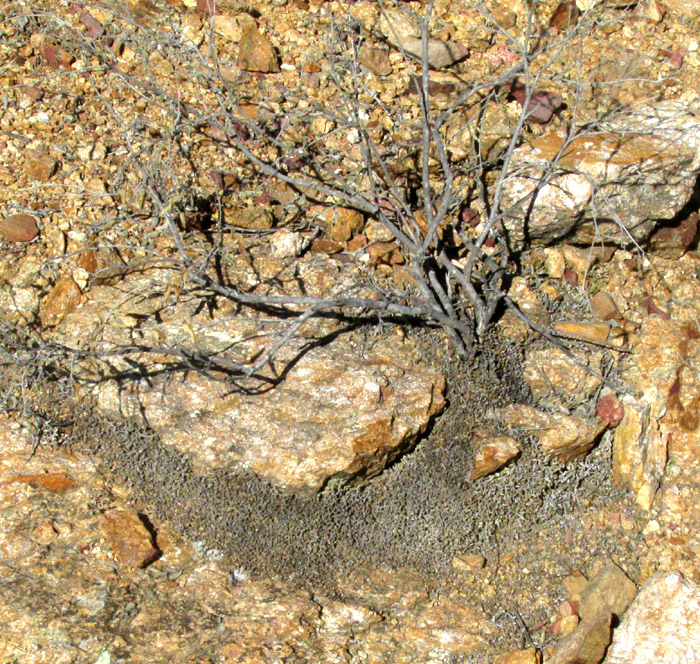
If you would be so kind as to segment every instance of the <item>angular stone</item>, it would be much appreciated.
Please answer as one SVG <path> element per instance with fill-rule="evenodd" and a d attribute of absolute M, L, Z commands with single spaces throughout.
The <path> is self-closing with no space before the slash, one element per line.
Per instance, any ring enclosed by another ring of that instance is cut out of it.
<path fill-rule="evenodd" d="M 529 286 L 525 277 L 515 276 L 512 281 L 508 294 L 523 313 L 534 322 L 544 327 L 549 327 L 550 320 L 548 312 L 539 299 Z M 531 329 L 518 317 L 514 315 L 509 309 L 502 318 L 500 324 L 506 334 L 519 341 L 525 341 L 531 333 Z"/>
<path fill-rule="evenodd" d="M 573 632 L 557 643 L 553 656 L 547 660 L 547 664 L 599 664 L 605 655 L 606 649 L 610 643 L 611 633 L 611 619 L 608 615 L 608 619 L 601 619 L 592 623 L 582 621 Z"/>
<path fill-rule="evenodd" d="M 591 312 L 601 321 L 616 320 L 621 320 L 622 316 L 614 300 L 610 294 L 604 291 L 599 291 L 590 301 Z"/>
<path fill-rule="evenodd" d="M 700 471 L 700 421 L 697 415 L 700 404 L 700 379 L 693 368 L 700 362 L 700 337 L 693 323 L 651 317 L 646 319 L 636 339 L 634 350 L 623 366 L 622 378 L 633 387 L 638 396 L 625 395 L 621 400 L 626 415 L 615 431 L 613 463 L 616 480 L 627 485 L 637 493 L 637 501 L 645 510 L 651 506 L 668 461 L 672 461 L 679 472 L 692 476 Z"/>
<path fill-rule="evenodd" d="M 572 338 L 585 340 L 600 344 L 606 343 L 610 332 L 610 325 L 606 323 L 589 323 L 567 322 L 560 322 L 555 325 L 555 330 L 563 334 Z"/>
<path fill-rule="evenodd" d="M 260 33 L 256 25 L 250 24 L 244 27 L 239 44 L 239 48 L 237 64 L 242 70 L 265 73 L 276 73 L 280 71 L 277 54 L 272 44 L 267 37 Z"/>
<path fill-rule="evenodd" d="M 528 349 L 526 353 L 523 376 L 535 398 L 556 399 L 567 405 L 582 403 L 592 396 L 599 387 L 600 381 L 571 359 L 561 350 L 555 347 Z M 600 371 L 601 354 L 592 352 L 589 358 L 582 358 L 592 369 Z"/>
<path fill-rule="evenodd" d="M 392 72 L 392 67 L 388 51 L 381 48 L 369 46 L 365 44 L 361 49 L 358 58 L 358 62 L 377 76 L 389 76 Z"/>
<path fill-rule="evenodd" d="M 497 632 L 495 626 L 480 610 L 470 607 L 463 598 L 446 596 L 434 602 L 421 604 L 414 610 L 396 615 L 399 619 L 398 628 L 391 636 L 399 646 L 390 660 L 399 664 L 434 661 L 434 652 L 446 652 L 453 661 L 474 656 L 485 650 Z M 386 642 L 386 630 L 378 622 L 367 639 L 367 645 L 371 645 L 375 648 Z"/>
<path fill-rule="evenodd" d="M 236 43 L 240 41 L 242 34 L 242 29 L 240 24 L 234 16 L 219 13 L 213 17 L 213 24 L 215 32 L 230 41 Z"/>
<path fill-rule="evenodd" d="M 123 276 L 128 269 L 127 265 L 119 254 L 115 248 L 102 248 L 100 249 L 85 249 L 81 251 L 78 261 L 78 268 L 86 271 L 91 277 L 92 283 L 97 284 L 106 283 L 113 279 Z"/>
<path fill-rule="evenodd" d="M 619 620 L 630 605 L 636 594 L 637 590 L 636 586 L 616 564 L 609 563 L 587 584 L 581 595 L 579 614 L 583 620 L 592 623 L 612 615 Z"/>
<path fill-rule="evenodd" d="M 575 0 L 566 0 L 558 5 L 550 17 L 549 23 L 550 29 L 554 35 L 562 32 L 566 32 L 575 26 L 580 15 L 580 11 L 576 5 Z"/>
<path fill-rule="evenodd" d="M 552 416 L 545 412 L 529 405 L 519 404 L 515 404 L 498 409 L 498 414 L 504 425 L 528 433 L 536 433 L 540 430 L 546 430 L 551 426 L 552 420 Z"/>
<path fill-rule="evenodd" d="M 486 560 L 483 556 L 476 554 L 460 554 L 462 555 L 455 556 L 452 561 L 452 565 L 456 571 L 471 572 L 482 569 L 485 566 Z"/>
<path fill-rule="evenodd" d="M 555 456 L 564 463 L 574 459 L 584 459 L 605 427 L 602 423 L 594 419 L 571 416 L 553 415 L 550 426 L 545 432 L 538 433 L 540 446 L 545 453 Z"/>
<path fill-rule="evenodd" d="M 285 258 L 298 256 L 309 246 L 309 241 L 300 233 L 293 232 L 286 229 L 282 229 L 274 233 L 270 238 L 270 244 L 273 255 L 279 258 Z"/>
<path fill-rule="evenodd" d="M 361 212 L 348 208 L 338 207 L 334 207 L 329 209 L 323 209 L 320 216 L 322 225 L 325 227 L 331 240 L 337 242 L 344 243 L 363 230 L 365 225 L 364 217 Z M 393 235 L 387 239 L 394 240 Z"/>
<path fill-rule="evenodd" d="M 387 265 L 399 265 L 404 264 L 405 260 L 396 242 L 377 242 L 371 244 L 367 249 L 370 259 L 370 265 L 384 264 Z"/>
<path fill-rule="evenodd" d="M 700 587 L 677 572 L 660 572 L 646 580 L 613 636 L 604 664 L 694 664 L 700 651 Z"/>
<path fill-rule="evenodd" d="M 232 208 L 225 208 L 224 213 L 225 222 L 233 226 L 251 230 L 266 230 L 273 227 L 273 219 L 272 214 L 269 208 L 262 206 L 254 206 L 256 207 Z"/>
<path fill-rule="evenodd" d="M 46 327 L 52 327 L 58 325 L 65 317 L 69 313 L 75 309 L 78 305 L 82 296 L 81 289 L 71 276 L 65 275 L 58 280 L 52 289 L 44 299 L 41 304 L 40 311 L 40 319 L 42 324 Z"/>
<path fill-rule="evenodd" d="M 510 461 L 520 455 L 521 451 L 520 447 L 515 439 L 505 436 L 497 436 L 487 440 L 478 447 L 475 457 L 474 466 L 471 475 L 471 479 L 475 480 L 497 471 Z"/>
<path fill-rule="evenodd" d="M 645 241 L 655 228 L 659 219 L 672 219 L 691 197 L 699 168 L 700 121 L 680 104 L 669 102 L 645 106 L 621 117 L 609 132 L 576 138 L 569 144 L 559 162 L 566 172 L 555 176 L 548 184 L 540 185 L 540 177 L 563 146 L 564 136 L 556 129 L 515 150 L 512 167 L 527 172 L 506 178 L 504 189 L 504 206 L 517 205 L 504 221 L 512 247 L 521 248 L 526 240 L 551 243 L 565 236 L 576 242 L 589 244 L 596 237 L 626 245 L 630 240 Z M 527 228 L 523 223 L 523 214 L 527 214 Z M 533 205 L 529 195 L 536 192 Z"/>
<path fill-rule="evenodd" d="M 336 254 L 342 252 L 344 248 L 342 244 L 323 238 L 318 238 L 312 241 L 310 249 L 311 253 L 332 254 Z"/>
<path fill-rule="evenodd" d="M 493 660 L 493 664 L 541 664 L 541 654 L 534 648 L 526 648 L 528 649 L 514 650 L 498 656 Z"/>
<path fill-rule="evenodd" d="M 567 591 L 570 600 L 579 601 L 582 594 L 588 582 L 587 578 L 579 570 L 563 578 L 562 582 Z"/>
<path fill-rule="evenodd" d="M 391 242 L 396 240 L 390 228 L 378 221 L 374 220 L 370 220 L 364 229 L 364 234 L 370 242 Z"/>
<path fill-rule="evenodd" d="M 540 448 L 546 453 L 556 457 L 564 463 L 574 459 L 580 459 L 584 458 L 604 429 L 604 424 L 594 419 L 558 414 L 551 414 L 527 405 L 518 404 L 498 409 L 498 414 L 503 424 L 517 431 L 531 433 L 539 438 Z"/>
<path fill-rule="evenodd" d="M 137 514 L 131 510 L 111 509 L 104 513 L 101 526 L 110 547 L 121 565 L 130 569 L 146 567 L 160 556 L 160 551 L 155 545 L 151 534 Z"/>
<path fill-rule="evenodd" d="M 28 151 L 25 153 L 24 166 L 24 171 L 28 178 L 35 181 L 43 182 L 49 180 L 55 173 L 58 167 L 58 162 L 48 154 L 35 151 Z"/>
<path fill-rule="evenodd" d="M 10 242 L 29 242 L 36 238 L 39 233 L 39 230 L 36 218 L 28 214 L 19 213 L 21 214 L 13 214 L 6 217 L 0 222 L 0 236 Z"/>
<path fill-rule="evenodd" d="M 45 96 L 45 92 L 40 88 L 33 86 L 23 86 L 22 91 L 27 97 L 33 101 L 38 102 L 42 100 Z"/>
<path fill-rule="evenodd" d="M 549 276 L 553 279 L 563 279 L 566 267 L 566 262 L 563 253 L 557 248 L 551 247 L 547 247 L 544 249 L 545 257 L 545 268 Z"/>
<path fill-rule="evenodd" d="M 663 226 L 656 231 L 651 237 L 649 241 L 650 250 L 655 254 L 664 258 L 671 259 L 677 259 L 686 253 L 696 239 L 698 231 L 698 222 L 699 218 L 697 212 L 693 212 L 675 225 Z"/>
<path fill-rule="evenodd" d="M 407 13 L 392 8 L 382 12 L 379 25 L 380 29 L 390 44 L 409 55 L 420 60 L 422 52 L 422 41 L 420 37 L 420 29 L 417 23 L 408 17 Z M 464 58 L 469 54 L 469 49 L 461 43 L 428 39 L 428 63 L 431 68 L 436 69 L 447 67 Z"/>

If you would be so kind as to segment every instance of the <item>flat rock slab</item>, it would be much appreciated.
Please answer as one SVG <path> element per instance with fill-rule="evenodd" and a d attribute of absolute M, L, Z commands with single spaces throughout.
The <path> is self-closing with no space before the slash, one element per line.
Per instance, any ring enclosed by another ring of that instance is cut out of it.
<path fill-rule="evenodd" d="M 424 364 L 412 365 L 410 345 L 395 337 L 379 342 L 367 353 L 347 340 L 339 339 L 330 345 L 313 349 L 300 357 L 280 384 L 260 394 L 248 394 L 235 390 L 230 382 L 194 372 L 172 378 L 157 388 L 143 381 L 127 390 L 116 382 L 100 387 L 99 403 L 103 412 L 130 416 L 140 413 L 166 445 L 173 445 L 191 461 L 196 472 L 206 474 L 219 468 L 247 469 L 282 489 L 300 493 L 314 493 L 333 481 L 344 481 L 376 475 L 394 458 L 411 448 L 434 416 L 444 408 L 444 376 Z"/>
<path fill-rule="evenodd" d="M 361 334 L 340 333 L 340 323 L 330 318 L 312 319 L 255 374 L 262 379 L 245 381 L 216 371 L 178 366 L 178 358 L 167 355 L 167 349 L 183 348 L 197 358 L 223 357 L 226 361 L 251 364 L 275 343 L 284 328 L 279 321 L 262 318 L 221 297 L 206 307 L 197 292 L 173 296 L 173 285 L 181 275 L 167 269 L 151 268 L 110 285 L 98 286 L 51 331 L 58 342 L 94 347 L 103 364 L 84 362 L 76 367 L 102 415 L 146 424 L 190 461 L 196 473 L 205 475 L 219 469 L 253 473 L 284 491 L 310 495 L 333 482 L 355 481 L 376 475 L 397 456 L 410 449 L 444 405 L 445 376 L 422 360 L 419 345 L 398 335 L 369 340 Z M 334 271 L 338 267 L 330 258 L 312 255 L 290 260 L 267 254 L 255 258 L 254 271 L 244 261 L 231 267 L 231 280 L 241 288 L 271 290 L 272 294 L 328 296 L 345 284 Z M 165 350 L 134 353 L 128 358 L 105 356 L 104 349 L 134 347 Z M 103 379 L 107 361 L 112 375 L 120 378 Z"/>
<path fill-rule="evenodd" d="M 613 640 L 604 663 L 609 664 L 650 664 L 660 662 L 667 664 L 689 664 L 697 662 L 700 649 L 700 588 L 677 572 L 656 574 L 645 582 L 633 603 L 625 615 L 619 628 L 615 630 Z"/>

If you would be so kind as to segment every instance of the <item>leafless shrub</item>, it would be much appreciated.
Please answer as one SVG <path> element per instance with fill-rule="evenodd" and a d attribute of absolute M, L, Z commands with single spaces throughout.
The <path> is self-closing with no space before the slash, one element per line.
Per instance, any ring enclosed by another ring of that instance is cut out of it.
<path fill-rule="evenodd" d="M 436 43 L 436 0 L 420 3 L 381 0 L 379 5 L 386 38 L 400 51 L 409 82 L 405 97 L 386 101 L 368 83 L 361 53 L 377 33 L 377 26 L 363 26 L 350 15 L 318 14 L 308 19 L 324 24 L 323 94 L 310 94 L 313 73 L 270 85 L 254 74 L 244 81 L 220 48 L 213 22 L 201 36 L 168 17 L 142 22 L 125 7 L 103 2 L 93 7 L 109 18 L 103 26 L 87 9 L 81 17 L 82 30 L 64 16 L 13 3 L 5 19 L 42 38 L 39 52 L 59 75 L 74 75 L 60 66 L 63 51 L 78 59 L 84 94 L 100 101 L 108 118 L 119 130 L 114 151 L 122 163 L 105 195 L 114 203 L 93 226 L 94 243 L 88 250 L 111 248 L 124 256 L 125 272 L 156 266 L 180 275 L 176 292 L 219 297 L 282 322 L 261 331 L 271 337 L 264 351 L 243 359 L 184 345 L 175 347 L 141 344 L 74 350 L 71 357 L 156 354 L 180 360 L 185 367 L 208 367 L 247 377 L 258 374 L 309 321 L 323 315 L 368 320 L 393 317 L 441 326 L 461 357 L 472 357 L 483 337 L 506 306 L 557 345 L 562 343 L 527 318 L 506 295 L 514 269 L 505 220 L 528 209 L 539 191 L 566 171 L 558 161 L 575 138 L 596 132 L 617 108 L 614 104 L 579 106 L 605 83 L 585 81 L 581 72 L 588 42 L 617 15 L 594 5 L 554 36 L 543 35 L 539 2 L 529 3 L 525 20 L 517 30 L 495 17 L 483 3 L 467 4 L 479 19 L 483 39 L 503 42 L 501 61 L 484 80 L 454 77 L 454 88 L 444 101 L 431 78 L 431 47 Z M 270 181 L 284 186 L 287 196 L 277 224 L 312 238 L 322 231 L 308 216 L 310 206 L 355 209 L 384 229 L 404 260 L 410 283 L 401 287 L 361 266 L 353 284 L 330 296 L 277 294 L 239 286 L 221 276 L 231 231 L 222 212 L 229 199 L 263 196 Z M 559 122 L 567 135 L 535 187 L 516 202 L 504 206 L 503 191 L 508 180 L 524 173 L 512 160 L 515 149 L 550 121 Z M 201 157 L 218 152 L 230 171 L 212 169 Z M 115 101 L 125 95 L 137 101 L 132 110 Z M 415 28 L 411 43 L 401 31 L 406 23 Z M 562 94 L 572 101 L 564 113 Z M 60 356 L 71 356 L 71 348 L 62 348 Z M 500 121 L 508 130 L 492 129 Z"/>

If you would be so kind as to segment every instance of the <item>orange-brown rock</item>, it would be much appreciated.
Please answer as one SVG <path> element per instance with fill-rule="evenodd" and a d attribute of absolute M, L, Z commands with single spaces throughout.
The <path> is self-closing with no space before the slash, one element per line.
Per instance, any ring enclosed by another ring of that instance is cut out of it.
<path fill-rule="evenodd" d="M 592 623 L 610 616 L 619 621 L 635 597 L 637 590 L 636 586 L 618 566 L 611 562 L 605 565 L 586 585 L 581 594 L 579 613 L 582 620 Z"/>
<path fill-rule="evenodd" d="M 137 513 L 131 510 L 111 509 L 103 514 L 101 526 L 108 544 L 116 557 L 120 565 L 130 569 L 146 567 L 160 556 L 160 552 L 155 544 L 151 533 Z"/>
<path fill-rule="evenodd" d="M 623 376 L 636 390 L 638 396 L 625 396 L 621 399 L 625 415 L 615 432 L 613 465 L 617 481 L 628 485 L 636 492 L 638 504 L 647 509 L 651 506 L 668 461 L 672 460 L 678 471 L 691 476 L 700 469 L 700 421 L 697 415 L 700 402 L 700 384 L 694 368 L 700 360 L 700 337 L 693 323 L 650 317 L 645 319 L 636 340 L 634 351 L 625 364 Z"/>
<path fill-rule="evenodd" d="M 573 459 L 581 459 L 585 457 L 593 446 L 605 427 L 603 423 L 595 419 L 558 414 L 551 414 L 530 406 L 518 404 L 499 409 L 499 416 L 506 425 L 517 431 L 531 433 L 539 438 L 540 447 L 546 453 L 556 457 L 565 463 Z"/>
<path fill-rule="evenodd" d="M 566 336 L 576 339 L 580 339 L 590 341 L 594 343 L 602 344 L 606 343 L 610 333 L 610 324 L 606 323 L 563 322 L 555 324 L 555 330 Z"/>
<path fill-rule="evenodd" d="M 461 571 L 471 572 L 482 569 L 486 565 L 486 560 L 483 556 L 476 554 L 462 554 L 454 557 L 452 561 L 452 565 L 456 570 Z"/>
<path fill-rule="evenodd" d="M 239 48 L 237 64 L 242 70 L 265 73 L 275 73 L 280 71 L 277 54 L 270 40 L 259 31 L 256 25 L 252 23 L 243 28 L 239 44 Z"/>
<path fill-rule="evenodd" d="M 263 206 L 253 206 L 255 207 L 232 208 L 224 208 L 224 218 L 227 223 L 233 226 L 251 230 L 266 230 L 272 228 L 274 222 L 270 208 Z"/>
<path fill-rule="evenodd" d="M 35 151 L 26 151 L 24 161 L 24 171 L 28 178 L 35 181 L 43 182 L 49 180 L 55 174 L 58 167 L 58 163 L 53 157 L 46 153 Z"/>
<path fill-rule="evenodd" d="M 370 257 L 370 263 L 373 265 L 381 264 L 394 265 L 399 265 L 404 264 L 405 260 L 398 246 L 395 242 L 377 242 L 370 245 L 367 250 Z"/>
<path fill-rule="evenodd" d="M 134 409 L 136 397 L 147 420 L 167 445 L 173 445 L 190 459 L 199 472 L 209 473 L 217 468 L 244 465 L 260 477 L 286 490 L 302 493 L 316 492 L 329 481 L 351 481 L 353 476 L 370 477 L 380 472 L 386 464 L 411 447 L 432 418 L 444 405 L 444 377 L 428 367 L 413 368 L 402 365 L 400 349 L 379 343 L 372 354 L 363 357 L 341 342 L 327 348 L 312 349 L 292 367 L 284 382 L 263 394 L 231 394 L 226 384 L 196 373 L 189 374 L 185 380 L 173 380 L 165 390 L 144 391 L 139 395 L 120 394 L 122 412 Z M 105 385 L 103 406 L 113 402 L 112 389 Z M 195 421 L 191 416 L 192 410 L 199 412 Z"/>
<path fill-rule="evenodd" d="M 493 664 L 541 664 L 541 654 L 534 648 L 528 648 L 526 649 L 514 650 L 498 656 L 493 660 Z"/>
<path fill-rule="evenodd" d="M 600 664 L 611 639 L 611 617 L 609 616 L 591 623 L 582 621 L 573 632 L 563 638 L 557 643 L 553 657 L 547 660 L 548 664 Z"/>
<path fill-rule="evenodd" d="M 0 236 L 6 240 L 12 242 L 29 242 L 36 238 L 39 233 L 39 230 L 36 218 L 28 214 L 21 213 L 9 215 L 0 222 Z"/>
<path fill-rule="evenodd" d="M 562 581 L 563 584 L 568 594 L 569 599 L 573 601 L 579 601 L 582 593 L 588 583 L 588 580 L 582 572 L 576 571 L 571 574 L 566 576 Z"/>
<path fill-rule="evenodd" d="M 617 320 L 622 320 L 622 316 L 614 300 L 610 294 L 604 291 L 599 291 L 596 295 L 591 298 L 590 303 L 591 311 L 600 321 Z"/>
<path fill-rule="evenodd" d="M 552 417 L 550 428 L 539 434 L 539 443 L 543 451 L 556 457 L 564 463 L 574 459 L 583 459 L 589 452 L 604 429 L 604 424 L 597 419 L 585 418 L 577 416 L 565 416 L 557 415 Z"/>
<path fill-rule="evenodd" d="M 309 320 L 303 331 L 311 337 L 292 340 L 278 352 L 269 370 L 281 371 L 289 364 L 283 380 L 274 389 L 250 392 L 234 390 L 218 376 L 194 371 L 181 375 L 141 383 L 137 380 L 128 391 L 110 381 L 101 383 L 96 393 L 100 409 L 105 415 L 134 417 L 149 424 L 170 445 L 189 458 L 197 472 L 208 474 L 225 467 L 245 468 L 273 484 L 291 492 L 314 493 L 330 481 L 359 482 L 382 471 L 386 464 L 411 448 L 432 418 L 444 408 L 444 376 L 416 356 L 415 342 L 394 337 L 373 343 L 371 350 L 343 335 L 330 344 L 308 344 L 317 335 L 325 336 L 337 329 L 335 321 Z M 221 348 L 233 349 L 232 359 L 258 358 L 267 340 L 257 319 L 241 316 L 234 305 L 221 301 L 215 312 L 195 307 L 196 302 L 187 297 L 172 304 L 166 320 L 155 317 L 174 274 L 166 270 L 127 275 L 119 284 L 94 286 L 86 303 L 71 313 L 58 330 L 61 335 L 101 338 L 105 315 L 123 323 L 109 329 L 110 343 L 129 343 L 136 319 L 142 336 L 159 344 L 177 343 L 185 331 L 201 353 L 219 354 Z M 304 254 L 289 268 L 287 259 L 280 259 L 266 252 L 255 259 L 255 275 L 266 292 L 329 297 L 334 291 L 338 263 L 322 254 Z M 244 251 L 234 256 L 248 272 L 249 264 Z M 144 295 L 126 300 L 119 295 L 125 292 Z M 150 355 L 145 361 L 163 361 Z M 269 329 L 276 335 L 278 326 Z"/>
<path fill-rule="evenodd" d="M 357 210 L 335 206 L 337 207 L 325 208 L 320 212 L 319 219 L 326 230 L 331 240 L 340 243 L 346 243 L 355 235 L 362 232 L 365 222 L 363 214 Z"/>
<path fill-rule="evenodd" d="M 566 406 L 582 403 L 592 396 L 599 387 L 600 381 L 588 373 L 585 368 L 576 363 L 561 350 L 555 347 L 527 349 L 526 353 L 523 376 L 535 398 L 558 402 Z M 594 351 L 586 356 L 581 354 L 581 361 L 600 373 L 602 353 Z"/>
<path fill-rule="evenodd" d="M 44 474 L 26 474 L 13 476 L 2 483 L 24 483 L 36 488 L 42 488 L 52 492 L 61 494 L 76 486 L 77 482 L 65 474 L 59 473 L 48 473 Z"/>
<path fill-rule="evenodd" d="M 496 436 L 486 440 L 478 446 L 475 457 L 473 469 L 471 475 L 472 480 L 478 479 L 497 471 L 510 461 L 518 456 L 521 452 L 520 446 L 515 439 L 505 436 Z"/>
<path fill-rule="evenodd" d="M 371 46 L 365 44 L 360 51 L 358 58 L 359 63 L 368 69 L 374 74 L 378 76 L 389 76 L 392 72 L 392 66 L 390 60 L 388 50 Z"/>
<path fill-rule="evenodd" d="M 41 304 L 40 311 L 40 319 L 42 324 L 46 327 L 52 327 L 58 325 L 65 317 L 69 313 L 77 307 L 80 301 L 82 293 L 79 286 L 71 276 L 65 275 L 58 280 L 52 289 L 44 299 Z"/>

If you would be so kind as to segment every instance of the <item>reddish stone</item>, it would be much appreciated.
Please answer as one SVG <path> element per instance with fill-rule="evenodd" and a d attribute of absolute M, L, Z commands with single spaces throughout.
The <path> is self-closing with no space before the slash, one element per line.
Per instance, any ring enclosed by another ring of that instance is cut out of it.
<path fill-rule="evenodd" d="M 101 526 L 110 547 L 121 565 L 130 568 L 143 568 L 147 566 L 160 556 L 160 552 L 153 540 L 151 533 L 136 512 L 118 509 L 113 509 L 104 513 Z"/>
<path fill-rule="evenodd" d="M 212 16 L 216 14 L 216 4 L 215 0 L 197 0 L 197 11 L 208 16 Z"/>
<path fill-rule="evenodd" d="M 25 154 L 24 165 L 24 169 L 25 173 L 30 179 L 38 181 L 47 181 L 54 175 L 58 167 L 58 162 L 48 154 L 35 151 L 29 151 Z"/>
<path fill-rule="evenodd" d="M 649 314 L 656 315 L 663 319 L 667 320 L 671 318 L 669 312 L 659 307 L 654 301 L 651 297 L 646 297 L 641 302 L 642 306 L 646 309 Z"/>
<path fill-rule="evenodd" d="M 45 92 L 39 88 L 34 86 L 24 86 L 22 89 L 23 93 L 32 100 L 36 102 L 40 101 L 45 97 Z"/>
<path fill-rule="evenodd" d="M 624 416 L 624 409 L 616 394 L 610 393 L 601 397 L 596 406 L 596 415 L 607 424 L 608 427 L 613 428 L 617 426 Z"/>
<path fill-rule="evenodd" d="M 574 0 L 567 0 L 560 3 L 551 16 L 549 23 L 552 34 L 557 34 L 560 32 L 564 32 L 576 25 L 580 16 L 580 12 Z"/>
<path fill-rule="evenodd" d="M 39 229 L 35 218 L 28 214 L 14 214 L 7 217 L 0 222 L 0 235 L 6 240 L 12 242 L 29 242 L 35 239 L 39 233 Z"/>
<path fill-rule="evenodd" d="M 80 288 L 70 275 L 60 278 L 53 288 L 42 302 L 40 310 L 40 319 L 42 324 L 46 327 L 56 326 L 64 319 L 67 314 L 75 309 L 79 303 L 82 294 Z"/>
<path fill-rule="evenodd" d="M 575 270 L 569 269 L 564 270 L 564 280 L 570 285 L 574 287 L 578 286 L 579 280 L 578 275 Z"/>
<path fill-rule="evenodd" d="M 681 222 L 676 225 L 670 226 L 664 226 L 657 230 L 650 239 L 649 244 L 652 252 L 664 258 L 671 259 L 676 259 L 681 257 L 694 244 L 698 231 L 698 224 L 699 218 L 698 214 L 694 212 L 685 217 Z"/>
<path fill-rule="evenodd" d="M 68 52 L 60 48 L 58 45 L 51 41 L 45 41 L 39 48 L 39 53 L 50 67 L 54 69 L 65 68 L 69 68 L 75 60 L 74 56 Z"/>
<path fill-rule="evenodd" d="M 89 35 L 93 37 L 97 37 L 101 36 L 104 32 L 104 28 L 102 24 L 94 17 L 88 12 L 83 12 L 80 17 L 80 21 L 86 28 Z"/>
<path fill-rule="evenodd" d="M 47 474 L 32 474 L 20 475 L 10 478 L 6 483 L 22 483 L 27 484 L 35 488 L 42 488 L 55 493 L 62 494 L 78 484 L 72 478 L 60 473 L 49 473 Z"/>

